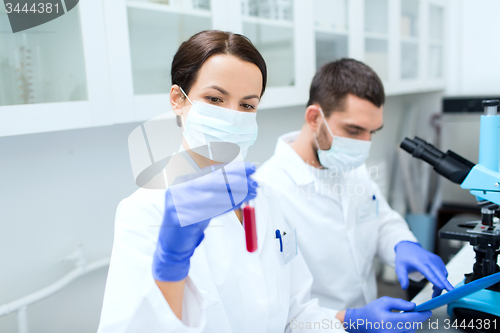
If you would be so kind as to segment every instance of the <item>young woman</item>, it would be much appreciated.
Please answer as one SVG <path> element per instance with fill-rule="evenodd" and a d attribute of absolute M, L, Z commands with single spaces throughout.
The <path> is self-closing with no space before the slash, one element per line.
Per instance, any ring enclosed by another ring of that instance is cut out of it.
<path fill-rule="evenodd" d="M 237 34 L 218 31 L 205 31 L 195 35 L 181 45 L 173 60 L 171 72 L 172 82 L 170 101 L 183 132 L 183 162 L 171 168 L 173 157 L 166 169 L 180 173 L 189 168 L 197 177 L 178 178 L 167 190 L 140 189 L 120 203 L 117 210 L 114 242 L 100 323 L 99 332 L 229 332 L 244 333 L 304 331 L 343 331 L 340 322 L 335 319 L 336 311 L 319 307 L 315 299 L 310 300 L 311 275 L 301 255 L 296 249 L 295 230 L 283 220 L 278 203 L 261 189 L 257 192 L 257 185 L 250 177 L 254 170 L 253 166 L 241 160 L 257 135 L 256 111 L 266 84 L 266 66 L 263 58 L 247 38 Z M 257 251 L 251 253 L 246 250 L 244 229 L 237 209 L 244 202 L 253 199 L 255 205 L 258 242 Z M 236 145 L 236 154 L 224 154 Z M 234 156 L 232 163 L 225 155 Z"/>

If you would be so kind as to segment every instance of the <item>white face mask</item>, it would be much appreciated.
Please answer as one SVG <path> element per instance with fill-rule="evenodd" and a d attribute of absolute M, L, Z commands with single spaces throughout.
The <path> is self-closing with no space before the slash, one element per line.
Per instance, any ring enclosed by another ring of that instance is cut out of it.
<path fill-rule="evenodd" d="M 321 108 L 320 107 L 320 112 L 324 120 L 326 128 L 333 138 L 330 150 L 320 150 L 318 142 L 315 133 L 313 133 L 316 144 L 318 148 L 318 157 L 321 164 L 323 167 L 330 169 L 337 167 L 344 168 L 356 168 L 364 164 L 368 156 L 371 145 L 371 141 L 360 140 L 342 137 L 333 135 L 333 134 L 327 123 Z"/>
<path fill-rule="evenodd" d="M 206 103 L 196 101 L 192 102 L 180 87 L 180 89 L 192 105 L 184 123 L 184 117 L 180 116 L 183 122 L 184 130 L 183 135 L 191 149 L 202 146 L 215 142 L 229 143 L 236 144 L 240 149 L 242 157 L 245 158 L 249 147 L 254 143 L 257 137 L 258 129 L 255 112 L 242 112 L 216 106 Z"/>

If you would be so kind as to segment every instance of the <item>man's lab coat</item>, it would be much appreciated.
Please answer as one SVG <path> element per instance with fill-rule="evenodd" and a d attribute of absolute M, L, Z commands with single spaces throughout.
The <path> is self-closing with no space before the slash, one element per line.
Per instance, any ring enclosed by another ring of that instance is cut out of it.
<path fill-rule="evenodd" d="M 116 217 L 115 236 L 98 333 L 119 332 L 210 332 L 217 333 L 232 332 L 236 333 L 285 332 L 343 332 L 343 329 L 335 329 L 335 322 L 339 328 L 341 323 L 335 319 L 336 311 L 319 307 L 317 300 L 310 300 L 312 277 L 300 253 L 288 263 L 284 264 L 275 230 L 289 230 L 279 210 L 278 203 L 260 191 L 255 201 L 258 242 L 258 250 L 253 253 L 246 252 L 244 228 L 232 211 L 212 219 L 205 233 L 205 238 L 194 252 L 184 294 L 182 322 L 175 316 L 152 277 L 152 259 L 164 213 L 165 199 L 165 190 L 152 190 L 140 189 L 119 204 Z M 306 327 L 320 327 L 324 328 L 315 330 Z"/>
<path fill-rule="evenodd" d="M 279 199 L 287 223 L 296 227 L 299 247 L 313 275 L 312 297 L 318 297 L 320 305 L 339 310 L 360 307 L 376 299 L 377 293 L 374 259 L 376 255 L 385 263 L 394 266 L 395 256 L 394 246 L 402 240 L 417 242 L 404 219 L 387 204 L 378 187 L 370 178 L 365 165 L 353 170 L 317 169 L 305 163 L 289 144 L 295 140 L 299 132 L 292 132 L 279 137 L 273 157 L 259 167 L 254 177 L 260 184 L 265 183 Z"/>

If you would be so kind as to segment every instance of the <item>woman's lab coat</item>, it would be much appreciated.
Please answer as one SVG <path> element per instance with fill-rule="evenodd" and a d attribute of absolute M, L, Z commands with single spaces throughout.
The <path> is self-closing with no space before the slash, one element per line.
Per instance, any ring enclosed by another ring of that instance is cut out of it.
<path fill-rule="evenodd" d="M 361 307 L 377 298 L 377 290 L 374 261 L 376 256 L 385 263 L 394 266 L 395 256 L 394 246 L 402 240 L 417 242 L 403 218 L 389 206 L 375 183 L 371 180 L 365 165 L 353 170 L 340 171 L 314 168 L 304 162 L 289 144 L 297 138 L 299 131 L 282 135 L 278 140 L 273 157 L 256 170 L 254 177 L 260 184 L 267 184 L 272 193 L 279 198 L 285 215 L 286 222 L 296 226 L 298 245 L 314 278 L 312 297 L 318 298 L 320 305 L 340 310 Z"/>
<path fill-rule="evenodd" d="M 300 253 L 286 265 L 284 263 L 279 244 L 275 236 L 275 230 L 290 231 L 283 218 L 277 202 L 271 197 L 263 195 L 260 190 L 255 202 L 258 242 L 258 250 L 253 253 L 246 252 L 244 229 L 233 211 L 212 219 L 205 233 L 205 238 L 194 252 L 184 294 L 182 322 L 175 316 L 152 277 L 152 261 L 164 212 L 165 190 L 152 190 L 140 189 L 119 204 L 116 217 L 115 236 L 98 333 L 117 332 L 212 332 L 217 333 L 232 332 L 237 333 L 284 332 L 315 332 L 310 327 L 323 328 L 321 332 L 343 331 L 335 317 L 337 311 L 319 307 L 316 299 L 310 300 L 312 277 Z"/>

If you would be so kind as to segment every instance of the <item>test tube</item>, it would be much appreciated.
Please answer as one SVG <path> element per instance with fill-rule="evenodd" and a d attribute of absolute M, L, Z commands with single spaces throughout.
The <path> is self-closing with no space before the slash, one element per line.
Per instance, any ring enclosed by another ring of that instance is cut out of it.
<path fill-rule="evenodd" d="M 255 252 L 257 249 L 257 233 L 256 228 L 255 209 L 252 201 L 243 204 L 243 222 L 245 233 L 247 252 Z"/>

